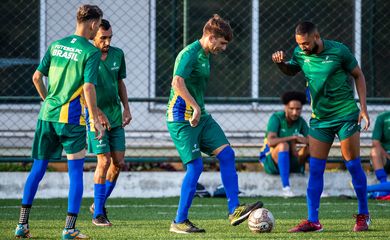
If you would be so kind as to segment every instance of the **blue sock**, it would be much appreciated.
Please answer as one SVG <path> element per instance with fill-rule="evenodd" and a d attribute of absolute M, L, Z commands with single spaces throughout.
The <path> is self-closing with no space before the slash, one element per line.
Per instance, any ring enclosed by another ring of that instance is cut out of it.
<path fill-rule="evenodd" d="M 235 209 L 239 204 L 238 196 L 239 192 L 238 181 L 238 177 L 235 166 L 235 154 L 233 150 L 230 146 L 227 146 L 216 156 L 219 161 L 220 165 L 220 172 L 228 203 L 229 214 L 233 213 Z"/>
<path fill-rule="evenodd" d="M 352 182 L 357 196 L 358 202 L 358 213 L 361 214 L 368 214 L 367 190 L 367 179 L 365 174 L 361 165 L 360 157 L 357 158 L 349 161 L 348 162 L 347 160 L 345 164 L 352 177 Z"/>
<path fill-rule="evenodd" d="M 196 190 L 196 186 L 199 178 L 203 170 L 203 164 L 201 158 L 197 158 L 186 164 L 186 174 L 183 180 L 181 188 L 181 192 L 177 214 L 175 220 L 176 223 L 180 223 L 188 219 L 188 212 L 195 194 Z"/>
<path fill-rule="evenodd" d="M 108 180 L 106 180 L 105 185 L 105 197 L 103 206 L 105 205 L 106 201 L 111 194 L 116 184 L 116 181 L 111 182 Z"/>
<path fill-rule="evenodd" d="M 289 181 L 290 163 L 290 158 L 289 151 L 282 151 L 278 152 L 278 166 L 281 179 L 283 187 L 290 186 Z"/>
<path fill-rule="evenodd" d="M 386 182 L 382 183 L 373 185 L 367 186 L 367 191 L 370 192 L 378 191 L 379 192 L 388 192 L 390 195 L 390 182 Z"/>
<path fill-rule="evenodd" d="M 386 182 L 387 180 L 387 175 L 384 169 L 383 168 L 375 170 L 375 174 L 377 178 L 380 182 L 381 183 Z"/>
<path fill-rule="evenodd" d="M 85 158 L 81 158 L 83 159 L 69 160 L 68 161 L 68 173 L 70 181 L 69 191 L 68 198 L 68 213 L 74 214 L 78 214 L 80 209 L 81 202 L 83 193 L 83 167 Z"/>
<path fill-rule="evenodd" d="M 42 179 L 45 173 L 49 161 L 47 160 L 42 160 L 34 159 L 34 162 L 31 170 L 25 184 L 24 189 L 22 203 L 22 205 L 32 205 L 34 198 L 38 188 L 39 183 Z"/>
<path fill-rule="evenodd" d="M 103 209 L 105 198 L 106 189 L 106 185 L 104 184 L 96 184 L 95 182 L 94 187 L 94 213 L 93 217 L 95 218 L 100 215 L 102 215 L 104 214 Z"/>
<path fill-rule="evenodd" d="M 326 165 L 326 159 L 321 159 L 310 157 L 309 160 L 309 166 L 310 168 L 309 173 L 309 178 L 307 190 L 307 195 L 308 217 L 309 222 L 319 222 L 319 212 L 320 200 L 323 189 L 324 183 L 324 173 Z"/>

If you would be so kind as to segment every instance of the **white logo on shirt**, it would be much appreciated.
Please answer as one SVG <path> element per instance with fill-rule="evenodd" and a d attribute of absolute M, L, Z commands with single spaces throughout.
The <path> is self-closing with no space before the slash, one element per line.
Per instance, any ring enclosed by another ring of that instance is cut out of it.
<path fill-rule="evenodd" d="M 329 60 L 329 56 L 326 56 L 324 61 L 322 61 L 323 65 L 325 63 L 329 63 L 333 62 L 333 60 Z"/>
<path fill-rule="evenodd" d="M 73 38 L 71 41 L 72 45 L 73 44 L 78 40 L 75 38 Z"/>

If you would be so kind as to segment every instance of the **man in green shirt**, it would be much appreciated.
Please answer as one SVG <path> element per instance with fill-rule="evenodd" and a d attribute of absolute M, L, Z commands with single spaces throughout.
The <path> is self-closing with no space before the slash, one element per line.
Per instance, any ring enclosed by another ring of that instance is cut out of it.
<path fill-rule="evenodd" d="M 290 187 L 289 178 L 289 173 L 304 173 L 306 160 L 309 154 L 307 145 L 308 143 L 308 127 L 306 122 L 301 116 L 302 107 L 306 100 L 306 95 L 301 92 L 287 92 L 282 95 L 281 99 L 284 105 L 284 111 L 275 112 L 270 118 L 268 122 L 267 129 L 260 155 L 260 161 L 264 167 L 265 172 L 269 174 L 280 174 L 282 185 L 282 192 L 285 197 L 290 197 L 295 196 Z M 296 148 L 300 145 L 300 148 Z"/>
<path fill-rule="evenodd" d="M 387 175 L 390 171 L 390 111 L 381 113 L 377 117 L 375 123 L 374 129 L 372 135 L 372 141 L 371 158 L 375 173 L 376 176 L 381 185 L 377 186 L 384 186 L 389 183 L 387 183 Z M 390 194 L 390 191 L 382 191 L 378 190 L 372 186 L 368 186 L 368 191 L 371 192 L 372 196 L 377 197 L 386 195 Z"/>
<path fill-rule="evenodd" d="M 81 5 L 77 13 L 77 25 L 75 34 L 53 42 L 49 47 L 45 55 L 33 76 L 33 82 L 40 96 L 44 100 L 38 118 L 33 145 L 32 154 L 34 161 L 33 166 L 25 184 L 19 221 L 15 233 L 16 238 L 31 238 L 28 221 L 30 211 L 39 183 L 43 177 L 49 161 L 61 159 L 63 149 L 65 150 L 68 161 L 68 170 L 70 183 L 68 201 L 68 213 L 66 218 L 65 227 L 62 233 L 62 239 L 82 239 L 87 237 L 74 227 L 81 204 L 83 189 L 83 168 L 85 156 L 86 138 L 84 110 L 85 101 L 91 115 L 97 116 L 96 95 L 95 89 L 100 53 L 89 41 L 94 38 L 101 22 L 103 14 L 100 8 L 95 5 Z M 97 139 L 102 139 L 105 130 L 97 118 L 92 126 L 95 130 Z M 43 76 L 48 76 L 48 85 L 46 90 L 43 80 Z"/>
<path fill-rule="evenodd" d="M 235 158 L 234 153 L 222 129 L 205 109 L 204 104 L 204 95 L 210 75 L 210 54 L 217 54 L 224 51 L 233 37 L 232 30 L 228 22 L 216 14 L 204 25 L 202 38 L 185 47 L 177 56 L 173 73 L 172 86 L 167 109 L 167 126 L 172 139 L 186 168 L 186 174 L 182 183 L 180 199 L 176 217 L 170 227 L 170 232 L 181 233 L 196 233 L 205 232 L 205 230 L 197 227 L 188 219 L 188 214 L 196 189 L 196 185 L 203 168 L 201 152 L 215 156 L 219 160 L 222 182 L 224 186 L 228 200 L 229 218 L 231 225 L 235 226 L 245 221 L 254 209 L 260 208 L 263 204 L 259 202 L 248 205 L 239 205 L 238 194 L 238 178 L 235 167 Z"/>
<path fill-rule="evenodd" d="M 323 231 L 322 226 L 319 221 L 318 214 L 321 194 L 323 190 L 323 176 L 327 158 L 336 134 L 340 140 L 342 153 L 346 166 L 352 177 L 352 181 L 358 200 L 358 213 L 356 217 L 356 222 L 353 231 L 366 231 L 370 222 L 367 200 L 367 180 L 361 165 L 360 154 L 360 123 L 363 118 L 366 123 L 364 130 L 368 129 L 370 123 L 366 103 L 366 88 L 364 76 L 355 58 L 344 44 L 334 41 L 322 39 L 315 25 L 310 22 L 302 22 L 295 28 L 295 38 L 298 45 L 295 49 L 291 60 L 285 63 L 285 55 L 283 51 L 277 51 L 272 55 L 272 59 L 283 73 L 293 76 L 302 70 L 307 81 L 311 98 L 312 116 L 310 121 L 309 138 L 310 160 L 309 158 L 310 173 L 307 191 L 308 219 L 289 231 L 294 232 Z M 352 87 L 349 81 L 350 74 L 354 79 L 360 102 L 360 111 L 354 99 Z"/>
<path fill-rule="evenodd" d="M 125 136 L 124 127 L 130 123 L 132 117 L 131 116 L 128 100 L 126 87 L 123 80 L 126 78 L 126 65 L 123 51 L 110 45 L 113 34 L 111 24 L 105 19 L 103 19 L 94 41 L 94 45 L 101 51 L 101 59 L 99 67 L 99 74 L 96 88 L 98 112 L 98 119 L 106 129 L 104 137 L 100 140 L 95 139 L 94 135 L 94 130 L 90 126 L 87 118 L 88 128 L 88 143 L 89 151 L 97 154 L 97 164 L 94 179 L 94 203 L 90 208 L 93 215 L 92 221 L 95 226 L 110 226 L 112 225 L 108 218 L 104 207 L 107 199 L 110 195 L 114 188 L 122 166 L 124 165 L 125 143 Z M 124 110 L 122 115 L 121 102 Z"/>

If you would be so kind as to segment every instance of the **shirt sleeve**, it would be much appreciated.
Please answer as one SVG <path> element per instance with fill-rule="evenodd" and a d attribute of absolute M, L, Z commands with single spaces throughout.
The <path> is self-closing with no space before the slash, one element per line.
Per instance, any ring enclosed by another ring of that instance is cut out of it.
<path fill-rule="evenodd" d="M 176 59 L 174 70 L 174 76 L 179 76 L 185 79 L 189 77 L 193 69 L 192 64 L 192 55 L 187 52 L 186 52 L 179 54 Z"/>
<path fill-rule="evenodd" d="M 48 76 L 50 66 L 51 58 L 51 45 L 50 45 L 44 56 L 39 65 L 37 69 L 40 72 L 45 76 Z"/>
<path fill-rule="evenodd" d="M 101 54 L 99 51 L 95 51 L 97 52 L 92 53 L 90 57 L 87 59 L 84 71 L 84 83 L 91 83 L 95 85 L 97 84 L 97 80 L 99 67 Z"/>
<path fill-rule="evenodd" d="M 378 116 L 375 123 L 374 129 L 372 135 L 372 140 L 376 140 L 380 141 L 382 138 L 383 128 L 384 122 L 384 118 L 380 116 Z"/>
<path fill-rule="evenodd" d="M 342 65 L 344 69 L 345 69 L 349 72 L 351 72 L 358 64 L 357 60 L 356 59 L 348 48 L 343 44 L 342 43 L 340 47 L 341 51 Z"/>
<path fill-rule="evenodd" d="M 296 57 L 297 52 L 297 48 L 296 47 L 293 53 L 292 57 L 288 62 L 288 64 L 293 65 L 299 67 L 300 67 Z"/>
<path fill-rule="evenodd" d="M 270 117 L 270 118 L 267 125 L 267 133 L 272 132 L 278 133 L 279 131 L 280 125 L 280 121 L 278 117 L 274 114 Z"/>
<path fill-rule="evenodd" d="M 122 51 L 121 58 L 121 63 L 119 71 L 119 79 L 125 79 L 127 75 L 126 74 L 126 64 L 124 54 Z"/>

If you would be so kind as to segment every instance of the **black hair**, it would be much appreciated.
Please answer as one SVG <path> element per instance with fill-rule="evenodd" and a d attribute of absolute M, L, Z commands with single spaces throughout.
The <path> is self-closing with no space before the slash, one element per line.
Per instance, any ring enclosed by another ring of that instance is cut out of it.
<path fill-rule="evenodd" d="M 295 33 L 296 35 L 300 35 L 311 34 L 317 31 L 318 31 L 316 25 L 314 23 L 307 21 L 305 21 L 298 24 L 295 29 Z"/>
<path fill-rule="evenodd" d="M 290 92 L 285 92 L 281 97 L 282 102 L 285 106 L 286 105 L 291 101 L 294 100 L 301 102 L 301 103 L 303 106 L 306 102 L 306 94 L 302 92 L 292 91 L 288 91 Z"/>
<path fill-rule="evenodd" d="M 102 29 L 106 31 L 109 30 L 111 26 L 109 21 L 105 19 L 102 19 L 100 26 L 102 28 L 104 28 Z"/>

